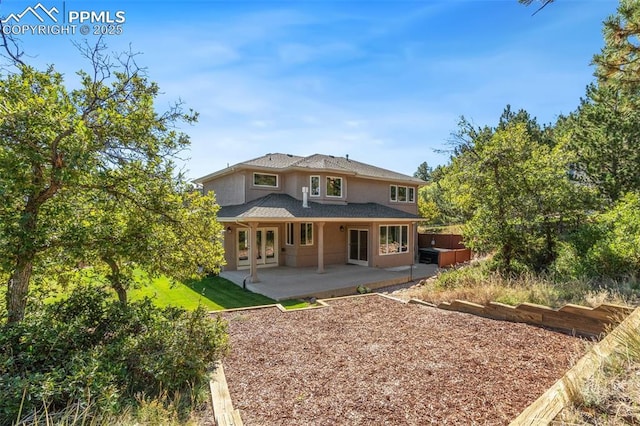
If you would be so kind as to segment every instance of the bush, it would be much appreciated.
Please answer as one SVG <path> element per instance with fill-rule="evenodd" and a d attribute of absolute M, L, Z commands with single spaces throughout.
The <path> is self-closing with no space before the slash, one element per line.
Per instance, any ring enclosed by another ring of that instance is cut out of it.
<path fill-rule="evenodd" d="M 630 193 L 613 206 L 606 212 L 596 215 L 591 223 L 586 224 L 570 236 L 567 242 L 561 245 L 559 255 L 552 268 L 562 279 L 573 279 L 578 278 L 635 281 L 640 277 L 640 194 Z"/>
<path fill-rule="evenodd" d="M 461 287 L 476 287 L 484 285 L 491 274 L 489 261 L 484 261 L 482 262 L 477 262 L 461 267 L 444 270 L 438 273 L 436 283 L 436 288 L 443 290 L 449 290 Z"/>
<path fill-rule="evenodd" d="M 371 289 L 368 287 L 361 285 L 360 285 L 356 288 L 356 292 L 359 294 L 366 294 L 371 293 Z"/>
<path fill-rule="evenodd" d="M 64 409 L 72 403 L 84 408 L 91 407 L 99 412 L 116 412 L 126 406 L 136 406 L 136 396 L 143 395 L 149 398 L 191 392 L 206 382 L 208 369 L 227 352 L 228 346 L 226 323 L 219 318 L 211 319 L 203 309 L 191 312 L 174 308 L 162 309 L 155 307 L 149 300 L 123 305 L 115 300 L 105 289 L 85 286 L 74 290 L 67 299 L 56 301 L 47 305 L 36 305 L 21 323 L 1 326 L 0 335 L 0 424 L 11 424 L 23 416 L 46 407 L 48 412 Z"/>

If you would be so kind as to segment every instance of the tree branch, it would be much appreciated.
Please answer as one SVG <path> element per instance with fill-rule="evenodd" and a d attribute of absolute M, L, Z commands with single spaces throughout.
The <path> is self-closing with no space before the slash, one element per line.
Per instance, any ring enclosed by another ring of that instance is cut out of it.
<path fill-rule="evenodd" d="M 21 61 L 21 57 L 24 53 L 20 48 L 17 41 L 10 35 L 5 34 L 1 17 L 0 18 L 0 33 L 2 41 L 1 46 L 5 51 L 9 60 L 13 62 L 14 65 L 19 66 L 26 66 L 25 62 Z M 14 50 L 12 52 L 12 45 Z"/>

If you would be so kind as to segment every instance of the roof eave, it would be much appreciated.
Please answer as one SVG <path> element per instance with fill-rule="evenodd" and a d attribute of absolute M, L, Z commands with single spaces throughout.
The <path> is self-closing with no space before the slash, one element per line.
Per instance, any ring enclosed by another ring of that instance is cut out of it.
<path fill-rule="evenodd" d="M 197 184 L 202 184 L 209 181 L 226 175 L 240 170 L 242 166 L 234 165 L 217 171 L 213 173 L 194 179 L 193 182 Z"/>
<path fill-rule="evenodd" d="M 357 222 L 361 223 L 376 222 L 417 222 L 422 219 L 418 217 L 414 218 L 377 218 L 365 217 L 361 218 L 345 217 L 218 217 L 216 221 L 223 223 L 246 223 L 253 222 L 270 223 L 293 222 Z"/>
<path fill-rule="evenodd" d="M 229 174 L 246 170 L 261 171 L 272 173 L 276 173 L 287 169 L 282 168 L 262 166 L 241 164 L 236 165 L 232 166 L 226 168 L 194 180 L 192 181 L 195 183 L 200 184 L 225 176 Z"/>

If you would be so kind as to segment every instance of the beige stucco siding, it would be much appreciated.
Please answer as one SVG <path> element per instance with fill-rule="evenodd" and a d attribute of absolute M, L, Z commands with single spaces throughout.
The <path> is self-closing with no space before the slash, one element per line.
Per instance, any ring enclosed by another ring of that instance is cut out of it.
<path fill-rule="evenodd" d="M 348 263 L 348 237 L 350 229 L 362 229 L 368 231 L 368 266 L 382 268 L 412 265 L 415 254 L 415 225 L 390 221 L 386 222 L 362 223 L 356 222 L 326 222 L 324 226 L 324 265 Z M 282 266 L 299 267 L 313 267 L 318 265 L 318 224 L 314 222 L 313 235 L 313 244 L 306 246 L 300 245 L 300 222 L 294 222 L 294 245 L 287 245 L 285 223 L 276 224 L 270 223 L 259 224 L 258 228 L 277 228 L 278 264 Z M 408 225 L 408 251 L 396 254 L 379 254 L 380 225 Z M 225 250 L 226 270 L 234 270 L 238 268 L 237 261 L 237 233 L 238 225 L 232 223 L 224 225 L 231 230 L 225 232 L 224 244 Z M 344 230 L 340 230 L 341 225 Z"/>
<path fill-rule="evenodd" d="M 359 203 L 375 203 L 388 206 L 405 212 L 414 214 L 418 214 L 417 201 L 418 190 L 417 186 L 406 185 L 414 188 L 415 202 L 394 202 L 389 199 L 390 186 L 388 182 L 366 179 L 335 173 L 315 173 L 299 171 L 284 173 L 268 173 L 278 175 L 278 187 L 262 187 L 254 185 L 253 174 L 262 172 L 258 170 L 247 170 L 223 177 L 204 183 L 205 191 L 214 190 L 219 204 L 223 206 L 246 203 L 265 196 L 271 193 L 284 193 L 302 201 L 302 187 L 310 187 L 310 179 L 312 175 L 320 177 L 320 197 L 309 196 L 309 201 L 330 204 Z M 326 195 L 326 180 L 328 176 L 342 178 L 342 197 L 330 197 Z"/>
<path fill-rule="evenodd" d="M 351 177 L 349 182 L 350 186 L 350 190 L 348 202 L 359 203 L 364 203 L 371 202 L 383 205 L 389 205 L 389 194 L 388 183 L 369 179 L 363 179 L 355 177 Z"/>
<path fill-rule="evenodd" d="M 236 234 L 235 227 L 229 226 L 224 224 L 225 228 L 224 241 L 225 258 L 226 264 L 223 269 L 228 270 L 237 270 L 236 240 Z"/>
<path fill-rule="evenodd" d="M 355 203 L 366 203 L 371 202 L 387 206 L 409 213 L 418 214 L 417 201 L 418 190 L 417 186 L 407 185 L 402 186 L 414 187 L 414 202 L 394 202 L 390 200 L 390 183 L 381 181 L 351 177 L 349 181 L 350 192 L 349 193 L 348 202 Z"/>
<path fill-rule="evenodd" d="M 204 194 L 213 191 L 215 195 L 217 203 L 221 206 L 232 205 L 236 205 L 245 203 L 245 179 L 243 174 L 230 174 L 204 183 L 203 188 Z"/>
<path fill-rule="evenodd" d="M 289 195 L 295 198 L 302 199 L 302 192 L 301 188 L 304 186 L 304 182 L 300 182 L 301 176 L 296 173 L 289 173 L 285 175 L 284 182 L 284 192 Z"/>
<path fill-rule="evenodd" d="M 300 222 L 295 222 L 294 227 L 294 245 L 286 245 L 286 237 L 285 224 L 259 224 L 258 227 L 277 228 L 278 236 L 278 265 L 296 267 L 317 266 L 318 254 L 318 225 L 314 223 L 313 245 L 305 246 L 300 245 L 300 238 L 299 234 Z M 324 259 L 325 265 L 347 263 L 347 231 L 340 231 L 340 223 L 326 223 L 324 227 Z M 232 224 L 226 224 L 224 242 L 226 266 L 226 270 L 237 270 L 237 229 L 245 228 Z"/>
<path fill-rule="evenodd" d="M 343 227 L 344 231 L 340 231 L 340 223 L 326 223 L 324 226 L 324 262 L 326 265 L 337 264 L 344 264 L 347 260 L 347 236 L 346 227 Z"/>
<path fill-rule="evenodd" d="M 320 197 L 315 197 L 309 196 L 309 200 L 313 202 L 340 204 L 344 204 L 348 198 L 349 184 L 349 177 L 338 173 L 308 173 L 299 171 L 301 172 L 292 172 L 287 175 L 287 180 L 286 193 L 291 196 L 297 199 L 302 199 L 302 187 L 311 187 L 311 176 L 320 176 Z M 333 177 L 338 177 L 342 178 L 342 197 L 326 197 L 326 179 L 328 176 Z"/>
<path fill-rule="evenodd" d="M 243 172 L 245 179 L 246 203 L 273 193 L 285 193 L 284 188 L 287 184 L 286 174 L 282 173 L 266 172 L 257 170 L 255 171 L 248 170 Z M 278 177 L 278 187 L 266 187 L 254 185 L 254 173 L 261 173 L 277 175 Z"/>
<path fill-rule="evenodd" d="M 301 267 L 317 266 L 318 262 L 318 235 L 319 229 L 317 223 L 314 223 L 314 238 L 313 245 L 305 246 L 300 246 L 299 228 L 301 223 L 294 223 L 294 245 L 287 245 L 283 243 L 284 250 L 283 255 L 283 264 L 288 266 Z M 340 232 L 340 224 L 336 223 L 325 223 L 324 228 L 324 261 L 325 265 L 336 264 L 342 264 L 346 262 L 346 232 Z M 286 243 L 286 235 L 283 234 L 282 238 Z"/>

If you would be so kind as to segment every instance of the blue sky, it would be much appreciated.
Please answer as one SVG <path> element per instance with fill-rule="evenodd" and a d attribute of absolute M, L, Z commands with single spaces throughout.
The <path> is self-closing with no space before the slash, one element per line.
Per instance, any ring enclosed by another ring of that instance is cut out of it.
<path fill-rule="evenodd" d="M 318 153 L 344 156 L 411 175 L 424 160 L 433 165 L 447 163 L 449 155 L 437 152 L 449 148 L 448 141 L 461 115 L 478 125 L 495 124 L 506 103 L 527 110 L 545 124 L 574 110 L 592 77 L 591 57 L 602 48 L 602 21 L 616 10 L 617 1 L 597 0 L 558 0 L 534 16 L 535 6 L 523 7 L 516 0 L 350 1 L 153 1 L 89 1 L 64 1 L 64 10 L 125 11 L 123 34 L 104 37 L 111 51 L 129 49 L 143 54 L 137 60 L 164 92 L 157 103 L 160 110 L 179 99 L 200 113 L 199 123 L 181 128 L 191 136 L 192 145 L 182 164 L 192 179 L 272 151 L 303 155 Z M 53 64 L 67 76 L 70 85 L 76 84 L 74 71 L 87 66 L 71 42 L 84 39 L 79 35 L 27 35 L 20 37 L 29 62 L 38 65 Z M 38 2 L 4 0 L 0 5 L 0 16 L 17 13 Z M 62 9 L 63 1 L 41 0 L 42 6 Z M 91 43 L 97 36 L 89 35 L 85 38 Z"/>

